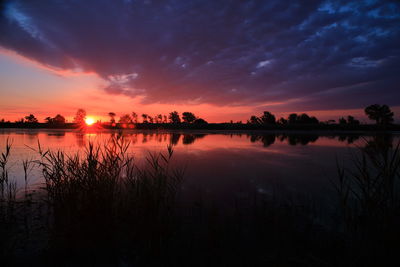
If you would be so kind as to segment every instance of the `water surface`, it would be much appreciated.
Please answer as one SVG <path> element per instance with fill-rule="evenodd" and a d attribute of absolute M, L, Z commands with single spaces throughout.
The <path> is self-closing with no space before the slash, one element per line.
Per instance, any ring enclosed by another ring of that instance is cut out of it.
<path fill-rule="evenodd" d="M 167 145 L 172 144 L 174 148 L 174 160 L 176 164 L 186 168 L 185 181 L 183 185 L 183 191 L 194 197 L 198 198 L 205 194 L 208 198 L 229 201 L 231 196 L 246 196 L 255 193 L 272 195 L 277 192 L 298 193 L 322 197 L 332 190 L 331 180 L 336 178 L 336 159 L 344 164 L 348 164 L 352 153 L 357 152 L 357 146 L 364 146 L 367 140 L 374 140 L 373 136 L 361 136 L 353 134 L 329 135 L 323 135 L 300 133 L 293 134 L 283 133 L 276 134 L 268 133 L 254 133 L 238 132 L 234 133 L 214 132 L 158 132 L 152 131 L 136 132 L 132 130 L 124 132 L 113 131 L 91 132 L 81 132 L 69 130 L 38 130 L 9 129 L 0 131 L 0 147 L 3 152 L 7 138 L 11 140 L 13 144 L 9 168 L 10 177 L 16 180 L 19 188 L 23 187 L 24 183 L 22 165 L 22 161 L 27 159 L 32 160 L 38 159 L 38 142 L 42 149 L 61 150 L 71 153 L 82 151 L 91 142 L 98 144 L 106 143 L 112 136 L 120 135 L 130 142 L 129 153 L 133 153 L 139 162 L 150 153 L 166 151 Z M 43 182 L 39 170 L 34 168 L 30 173 L 29 185 L 39 185 Z M 385 138 L 391 142 L 399 137 L 395 135 Z"/>

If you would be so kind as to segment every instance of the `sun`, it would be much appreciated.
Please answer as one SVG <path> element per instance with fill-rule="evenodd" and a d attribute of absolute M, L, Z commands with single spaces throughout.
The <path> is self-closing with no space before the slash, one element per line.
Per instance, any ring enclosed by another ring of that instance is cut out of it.
<path fill-rule="evenodd" d="M 93 125 L 95 122 L 95 121 L 92 117 L 88 117 L 85 119 L 85 123 L 89 126 Z"/>

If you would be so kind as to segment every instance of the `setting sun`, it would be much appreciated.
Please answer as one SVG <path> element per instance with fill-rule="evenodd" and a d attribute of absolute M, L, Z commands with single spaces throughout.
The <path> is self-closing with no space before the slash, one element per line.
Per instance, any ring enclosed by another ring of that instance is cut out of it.
<path fill-rule="evenodd" d="M 85 119 L 85 123 L 90 126 L 91 124 L 92 126 L 95 122 L 95 121 L 92 117 L 88 117 Z"/>

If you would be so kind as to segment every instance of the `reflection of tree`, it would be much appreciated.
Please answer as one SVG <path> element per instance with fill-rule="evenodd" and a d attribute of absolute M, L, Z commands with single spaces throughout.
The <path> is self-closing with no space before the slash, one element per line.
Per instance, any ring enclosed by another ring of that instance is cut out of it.
<path fill-rule="evenodd" d="M 262 142 L 264 147 L 268 147 L 274 143 L 276 138 L 276 135 L 274 134 L 265 134 L 263 135 L 252 135 L 250 136 L 250 140 L 252 143 L 257 142 Z"/>
<path fill-rule="evenodd" d="M 142 143 L 147 143 L 148 139 L 148 134 L 147 133 L 143 133 Z"/>
<path fill-rule="evenodd" d="M 34 132 L 28 131 L 30 132 L 26 132 L 26 134 L 28 137 L 28 139 L 33 140 L 37 140 L 38 138 L 38 132 Z"/>
<path fill-rule="evenodd" d="M 86 146 L 86 142 L 85 135 L 80 133 L 76 133 L 75 136 L 77 141 L 77 145 L 80 147 L 84 147 Z"/>
<path fill-rule="evenodd" d="M 339 135 L 338 136 L 338 140 L 342 142 L 348 141 L 347 142 L 348 144 L 352 144 L 353 143 L 361 137 L 359 135 L 351 134 L 345 135 L 347 134 L 341 134 Z"/>
<path fill-rule="evenodd" d="M 183 137 L 183 144 L 188 145 L 194 143 L 195 139 L 195 136 L 191 134 L 184 134 Z"/>
<path fill-rule="evenodd" d="M 319 136 L 317 135 L 288 135 L 288 142 L 289 144 L 294 146 L 298 144 L 305 145 L 309 144 L 310 142 L 312 143 L 318 140 Z"/>
<path fill-rule="evenodd" d="M 188 145 L 194 143 L 195 140 L 199 138 L 202 138 L 206 135 L 204 134 L 184 134 L 183 137 L 183 144 Z"/>
<path fill-rule="evenodd" d="M 371 156 L 373 158 L 377 156 L 377 152 L 385 156 L 388 152 L 393 146 L 393 137 L 391 134 L 387 133 L 386 134 L 382 134 L 376 135 L 370 140 L 368 140 L 364 148 L 365 152 Z"/>
<path fill-rule="evenodd" d="M 170 136 L 170 143 L 173 145 L 177 145 L 181 136 L 181 134 L 176 133 L 172 133 Z"/>
<path fill-rule="evenodd" d="M 58 139 L 63 139 L 65 135 L 65 132 L 58 132 L 56 133 L 48 133 L 48 136 L 51 137 L 56 137 Z"/>
<path fill-rule="evenodd" d="M 275 135 L 263 135 L 262 140 L 264 148 L 265 147 L 267 147 L 271 145 L 275 142 L 275 137 L 276 139 Z"/>

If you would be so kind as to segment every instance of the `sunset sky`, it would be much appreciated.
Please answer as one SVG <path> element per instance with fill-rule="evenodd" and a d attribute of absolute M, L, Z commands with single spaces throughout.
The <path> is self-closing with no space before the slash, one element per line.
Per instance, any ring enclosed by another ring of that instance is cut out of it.
<path fill-rule="evenodd" d="M 1 10 L 0 25 L 0 118 L 15 120 L 33 112 L 40 120 L 59 113 L 71 120 L 78 108 L 84 108 L 88 114 L 107 121 L 107 113 L 112 111 L 120 115 L 133 112 L 154 115 L 160 113 L 191 111 L 211 122 L 247 120 L 249 116 L 267 110 L 281 117 L 293 112 L 306 112 L 321 119 L 336 119 L 340 116 L 354 115 L 364 121 L 363 108 L 371 104 L 388 104 L 394 110 L 397 122 L 400 115 L 400 1 L 311 1 L 173 0 L 79 0 L 0 1 Z"/>

